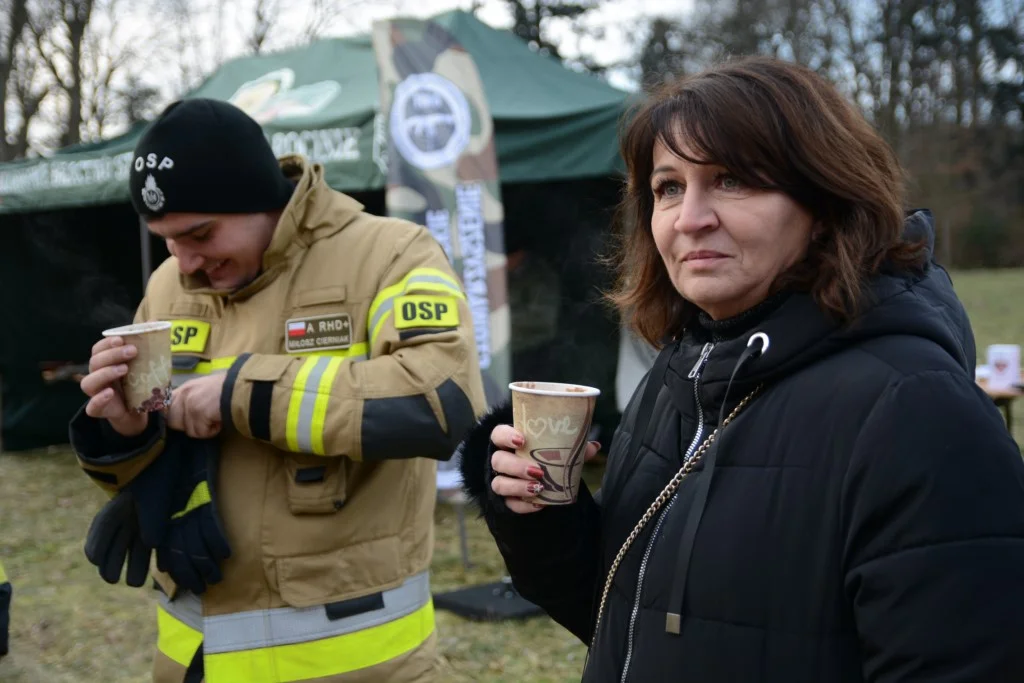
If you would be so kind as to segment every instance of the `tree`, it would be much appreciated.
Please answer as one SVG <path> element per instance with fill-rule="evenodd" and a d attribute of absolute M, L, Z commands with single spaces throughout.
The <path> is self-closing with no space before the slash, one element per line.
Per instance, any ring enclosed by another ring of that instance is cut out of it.
<path fill-rule="evenodd" d="M 0 13 L 3 29 L 0 35 L 0 103 L 6 104 L 12 95 L 18 106 L 20 120 L 12 132 L 14 140 L 13 145 L 8 138 L 9 122 L 6 105 L 0 107 L 0 160 L 9 160 L 16 157 L 21 145 L 21 137 L 27 138 L 27 131 L 29 123 L 38 110 L 39 102 L 32 101 L 37 91 L 29 89 L 27 92 L 19 87 L 17 66 L 24 63 L 24 59 L 20 59 L 25 35 L 29 20 L 27 0 L 8 0 L 0 6 Z M 39 96 L 40 101 L 45 94 Z"/>
<path fill-rule="evenodd" d="M 571 65 L 577 65 L 591 71 L 601 71 L 606 65 L 600 65 L 588 56 L 582 56 L 577 60 L 568 60 L 564 58 L 558 47 L 550 38 L 546 29 L 553 20 L 567 20 L 572 23 L 574 35 L 580 36 L 588 32 L 580 20 L 589 12 L 599 6 L 599 0 L 505 0 L 512 14 L 513 22 L 512 32 L 540 54 L 548 56 Z"/>
<path fill-rule="evenodd" d="M 40 77 L 41 66 L 29 41 L 21 40 L 16 47 L 12 69 L 7 80 L 8 90 L 6 96 L 17 117 L 12 120 L 5 120 L 4 128 L 6 135 L 4 146 L 4 160 L 18 159 L 27 156 L 30 150 L 30 126 L 40 112 L 44 101 L 50 93 L 50 82 L 44 77 Z"/>
<path fill-rule="evenodd" d="M 683 50 L 682 34 L 685 28 L 678 22 L 663 18 L 656 18 L 650 23 L 649 34 L 642 48 L 639 57 L 639 64 L 642 84 L 646 89 L 684 73 L 686 56 Z"/>
<path fill-rule="evenodd" d="M 273 26 L 279 22 L 280 8 L 276 0 L 256 0 L 254 7 L 252 28 L 246 40 L 246 48 L 253 54 L 260 54 L 266 44 L 268 36 Z"/>
<path fill-rule="evenodd" d="M 30 24 L 38 54 L 65 100 L 63 124 L 59 137 L 59 145 L 64 146 L 75 144 L 81 140 L 83 117 L 83 51 L 86 31 L 94 9 L 94 0 L 40 0 Z"/>
<path fill-rule="evenodd" d="M 124 85 L 116 91 L 120 105 L 120 114 L 129 127 L 149 119 L 154 115 L 161 98 L 160 93 L 156 88 L 146 84 L 136 75 L 132 74 L 127 77 Z"/>

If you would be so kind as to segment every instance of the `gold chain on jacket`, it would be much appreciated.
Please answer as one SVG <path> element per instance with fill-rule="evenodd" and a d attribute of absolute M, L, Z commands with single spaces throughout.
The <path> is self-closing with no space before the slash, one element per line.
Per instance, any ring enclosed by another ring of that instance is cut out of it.
<path fill-rule="evenodd" d="M 679 470 L 650 506 L 636 525 L 619 550 L 610 568 L 601 597 L 591 645 L 592 648 L 596 642 L 609 591 L 618 568 L 629 549 L 644 528 L 663 506 L 674 494 L 683 480 L 701 460 L 703 456 L 725 426 L 729 424 L 763 387 L 759 385 L 753 391 L 740 401 L 731 413 L 723 420 L 722 424 L 711 433 L 694 454 Z"/>

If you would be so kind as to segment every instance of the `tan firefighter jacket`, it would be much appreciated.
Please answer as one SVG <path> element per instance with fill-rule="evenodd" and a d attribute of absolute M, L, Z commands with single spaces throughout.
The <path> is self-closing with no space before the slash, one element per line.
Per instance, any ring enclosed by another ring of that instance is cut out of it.
<path fill-rule="evenodd" d="M 436 459 L 449 459 L 462 435 L 485 407 L 469 307 L 445 254 L 426 229 L 413 223 L 363 214 L 361 204 L 325 185 L 322 169 L 296 157 L 284 157 L 281 168 L 298 184 L 265 254 L 263 272 L 254 282 L 233 293 L 211 291 L 179 273 L 173 257 L 153 273 L 136 320 L 171 320 L 175 384 L 210 372 L 225 372 L 218 507 L 233 555 L 223 566 L 224 579 L 200 598 L 177 591 L 168 576 L 155 572 L 162 591 L 155 681 L 179 683 L 202 638 L 206 683 L 432 681 L 436 657 L 433 614 L 427 573 L 432 553 Z M 113 491 L 127 483 L 161 452 L 161 435 L 129 457 L 80 458 L 81 465 L 103 487 Z"/>

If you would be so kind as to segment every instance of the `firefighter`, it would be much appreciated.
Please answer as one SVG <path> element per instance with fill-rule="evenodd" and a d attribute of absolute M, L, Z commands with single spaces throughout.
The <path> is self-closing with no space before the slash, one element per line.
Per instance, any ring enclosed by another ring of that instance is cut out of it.
<path fill-rule="evenodd" d="M 444 252 L 426 229 L 408 221 L 367 215 L 358 201 L 327 186 L 323 167 L 294 154 L 276 159 L 259 125 L 238 108 L 219 100 L 189 99 L 172 104 L 150 125 L 137 144 L 130 171 L 131 200 L 151 233 L 165 240 L 171 256 L 151 275 L 135 321 L 171 320 L 174 392 L 164 411 L 138 415 L 127 412 L 119 384 L 136 349 L 119 337 L 96 342 L 82 389 L 89 399 L 71 425 L 72 441 L 84 472 L 109 493 L 124 492 L 161 457 L 170 436 L 180 433 L 218 446 L 217 484 L 201 482 L 175 518 L 213 503 L 228 545 L 209 582 L 189 590 L 167 572 L 151 569 L 159 590 L 158 639 L 152 678 L 157 683 L 204 679 L 208 683 L 435 681 L 438 657 L 428 572 L 432 553 L 436 460 L 446 460 L 486 406 L 466 295 Z M 151 497 L 135 494 L 141 508 Z"/>

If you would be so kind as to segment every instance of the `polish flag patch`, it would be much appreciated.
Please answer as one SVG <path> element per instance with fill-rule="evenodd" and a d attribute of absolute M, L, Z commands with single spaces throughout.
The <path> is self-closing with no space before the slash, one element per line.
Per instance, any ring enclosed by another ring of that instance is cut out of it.
<path fill-rule="evenodd" d="M 287 333 L 289 338 L 301 337 L 306 334 L 306 325 L 304 321 L 288 322 Z"/>

